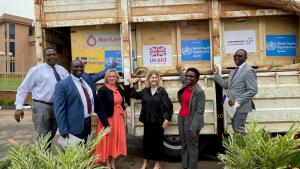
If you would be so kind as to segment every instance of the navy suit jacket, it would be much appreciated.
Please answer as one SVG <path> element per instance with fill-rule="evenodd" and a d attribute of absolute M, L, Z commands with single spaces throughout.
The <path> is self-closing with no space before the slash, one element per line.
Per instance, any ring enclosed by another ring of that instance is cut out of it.
<path fill-rule="evenodd" d="M 70 133 L 73 134 L 81 134 L 84 128 L 84 109 L 79 91 L 78 90 L 70 74 L 70 76 L 56 84 L 54 95 L 54 111 L 56 119 L 60 134 L 62 135 Z M 104 71 L 93 75 L 89 75 L 85 73 L 82 76 L 83 80 L 89 85 L 93 92 L 94 100 L 96 97 L 95 82 L 96 82 L 104 77 L 106 71 Z M 95 109 L 96 111 L 96 106 Z"/>

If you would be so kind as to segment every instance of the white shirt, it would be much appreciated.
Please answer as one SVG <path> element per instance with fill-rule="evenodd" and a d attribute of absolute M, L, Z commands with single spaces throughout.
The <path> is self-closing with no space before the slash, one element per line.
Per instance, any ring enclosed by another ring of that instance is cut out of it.
<path fill-rule="evenodd" d="M 246 62 L 245 62 L 239 66 L 237 67 L 239 67 L 238 71 L 240 71 L 243 66 L 244 66 Z"/>
<path fill-rule="evenodd" d="M 55 86 L 57 82 L 57 81 L 54 74 L 53 68 L 49 65 L 47 63 L 43 63 L 43 64 L 38 65 L 31 68 L 28 72 L 25 78 L 19 87 L 17 91 L 15 105 L 16 105 L 16 109 L 23 109 L 23 105 L 26 98 L 29 92 L 32 92 L 32 98 L 34 99 L 43 101 L 51 103 L 53 102 L 53 95 L 55 90 Z M 62 80 L 69 76 L 68 72 L 65 68 L 61 66 L 56 64 L 55 67 Z"/>
<path fill-rule="evenodd" d="M 76 77 L 73 75 L 71 75 L 72 79 L 76 86 L 81 97 L 82 102 L 84 109 L 84 118 L 90 117 L 94 111 L 94 101 L 93 94 L 92 90 L 88 84 L 81 78 L 80 79 Z M 79 80 L 81 79 L 84 85 L 88 92 L 91 102 L 92 106 L 91 104 L 92 111 L 89 115 L 88 110 L 86 98 L 84 92 L 82 88 L 81 82 Z"/>

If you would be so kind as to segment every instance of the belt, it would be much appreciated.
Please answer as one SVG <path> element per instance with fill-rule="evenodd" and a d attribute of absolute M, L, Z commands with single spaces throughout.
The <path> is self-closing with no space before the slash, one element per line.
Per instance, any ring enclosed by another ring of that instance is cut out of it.
<path fill-rule="evenodd" d="M 53 105 L 53 103 L 47 102 L 40 100 L 33 99 L 33 101 L 45 104 L 49 105 Z"/>

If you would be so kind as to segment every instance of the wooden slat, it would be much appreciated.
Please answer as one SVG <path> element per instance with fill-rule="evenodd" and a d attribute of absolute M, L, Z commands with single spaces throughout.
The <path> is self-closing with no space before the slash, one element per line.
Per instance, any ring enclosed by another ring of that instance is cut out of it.
<path fill-rule="evenodd" d="M 115 24 L 120 23 L 119 18 L 103 18 L 101 19 L 87 19 L 71 20 L 53 21 L 48 21 L 44 22 L 43 28 L 59 27 L 63 27 L 80 26 L 99 25 L 111 24 Z"/>
<path fill-rule="evenodd" d="M 98 10 L 113 9 L 114 9 L 118 7 L 118 4 L 109 3 L 105 3 L 103 4 L 74 4 L 62 6 L 44 6 L 44 11 L 45 13 L 56 12 L 64 12 L 69 11 L 67 12 L 82 11 Z"/>
<path fill-rule="evenodd" d="M 200 13 L 198 12 L 204 13 L 208 13 L 208 7 L 207 5 L 203 6 L 197 5 L 174 5 L 170 6 L 166 6 L 148 7 L 141 7 L 131 8 L 131 12 L 132 16 L 141 16 L 158 15 L 162 15 L 179 14 L 183 14 Z"/>
<path fill-rule="evenodd" d="M 149 22 L 166 21 L 170 21 L 187 20 L 205 19 L 208 19 L 209 17 L 210 16 L 206 13 L 194 13 L 192 14 L 182 14 L 164 15 L 160 15 L 142 16 L 133 16 L 130 18 L 130 22 Z"/>
<path fill-rule="evenodd" d="M 43 6 L 47 7 L 50 6 L 59 6 L 76 5 L 93 4 L 108 4 L 106 3 L 117 4 L 118 2 L 118 0 L 83 0 L 85 1 L 79 0 L 43 0 Z"/>
<path fill-rule="evenodd" d="M 293 13 L 280 10 L 274 9 L 258 9 L 256 10 L 247 10 L 231 11 L 227 11 L 222 13 L 220 17 L 223 18 L 228 18 L 245 17 L 262 16 L 270 16 L 285 15 L 289 15 L 293 14 Z"/>
<path fill-rule="evenodd" d="M 194 4 L 203 4 L 207 3 L 207 0 L 176 0 L 130 0 L 131 6 L 131 7 L 135 7 L 150 6 L 156 6 L 173 5 L 177 5 Z"/>

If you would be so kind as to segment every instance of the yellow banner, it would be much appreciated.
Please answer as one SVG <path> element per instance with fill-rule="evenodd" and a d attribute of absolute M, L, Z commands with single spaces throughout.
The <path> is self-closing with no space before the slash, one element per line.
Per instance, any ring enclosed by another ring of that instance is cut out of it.
<path fill-rule="evenodd" d="M 104 50 L 100 49 L 91 48 L 89 49 L 74 50 L 72 56 L 72 60 L 79 59 L 77 60 L 82 60 L 85 64 L 85 72 L 88 73 L 96 73 L 101 71 L 104 70 Z"/>

